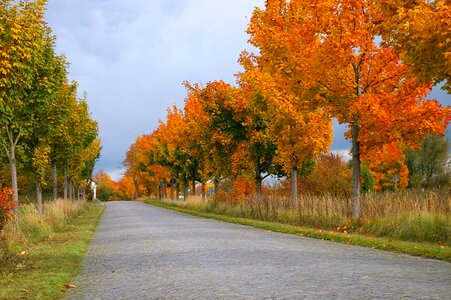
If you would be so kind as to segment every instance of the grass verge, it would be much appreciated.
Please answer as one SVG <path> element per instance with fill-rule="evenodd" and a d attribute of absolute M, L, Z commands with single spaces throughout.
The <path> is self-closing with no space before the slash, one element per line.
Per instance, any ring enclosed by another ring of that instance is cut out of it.
<path fill-rule="evenodd" d="M 206 218 L 218 220 L 226 222 L 251 226 L 276 232 L 291 234 L 325 240 L 327 240 L 376 249 L 418 256 L 443 260 L 451 262 L 451 247 L 436 244 L 399 241 L 388 238 L 370 236 L 358 234 L 348 234 L 296 226 L 245 218 L 233 217 L 231 216 L 199 211 L 191 208 L 184 207 L 180 207 L 175 204 L 166 203 L 155 200 L 148 199 L 143 202 L 153 205 L 179 212 Z"/>
<path fill-rule="evenodd" d="M 17 249 L 17 247 L 11 247 L 19 253 L 14 259 L 15 263 L 13 268 L 7 268 L 1 271 L 0 276 L 0 299 L 57 299 L 61 298 L 66 290 L 79 271 L 81 261 L 87 249 L 97 225 L 104 210 L 104 206 L 100 207 L 93 204 L 88 204 L 77 215 L 70 219 L 65 226 L 42 241 L 32 245 L 24 249 Z"/>

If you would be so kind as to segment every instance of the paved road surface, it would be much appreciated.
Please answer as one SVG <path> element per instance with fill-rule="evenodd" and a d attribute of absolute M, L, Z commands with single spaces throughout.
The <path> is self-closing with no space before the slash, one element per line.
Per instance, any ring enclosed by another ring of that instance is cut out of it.
<path fill-rule="evenodd" d="M 81 275 L 75 281 L 76 288 L 69 291 L 67 299 L 311 299 L 325 298 L 330 299 L 451 299 L 451 264 L 444 262 L 395 254 L 364 248 L 271 232 L 248 227 L 194 217 L 135 202 L 113 202 L 108 204 L 92 244 L 84 261 Z"/>

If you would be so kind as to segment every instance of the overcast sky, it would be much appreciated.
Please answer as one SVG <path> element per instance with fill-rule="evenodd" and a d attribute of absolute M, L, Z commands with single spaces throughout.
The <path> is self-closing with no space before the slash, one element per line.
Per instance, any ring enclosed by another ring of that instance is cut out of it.
<path fill-rule="evenodd" d="M 175 104 L 182 106 L 186 92 L 182 84 L 185 79 L 192 83 L 201 82 L 206 83 L 213 80 L 223 80 L 230 83 L 235 83 L 234 74 L 241 69 L 237 61 L 240 52 L 245 48 L 250 49 L 247 43 L 248 36 L 245 31 L 254 6 L 263 6 L 264 0 L 80 0 L 49 0 L 46 18 L 57 38 L 57 52 L 66 54 L 70 64 L 70 78 L 78 81 L 81 93 L 86 90 L 93 118 L 99 122 L 103 150 L 95 171 L 102 169 L 118 179 L 122 168 L 122 162 L 129 146 L 140 134 L 149 133 L 158 126 L 158 119 L 165 119 L 166 108 Z M 343 128 L 336 128 L 333 150 L 348 150 L 349 145 L 343 138 Z M 433 93 L 444 105 L 451 105 L 451 97 L 438 89 Z"/>

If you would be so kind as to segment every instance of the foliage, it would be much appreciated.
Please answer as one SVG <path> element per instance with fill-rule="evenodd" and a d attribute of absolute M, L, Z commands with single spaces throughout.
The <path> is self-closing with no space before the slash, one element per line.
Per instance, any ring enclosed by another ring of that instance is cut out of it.
<path fill-rule="evenodd" d="M 96 182 L 97 186 L 97 198 L 102 201 L 105 201 L 118 200 L 118 194 L 117 183 L 112 180 L 110 176 L 106 173 L 102 171 L 99 171 L 94 177 L 94 182 Z"/>
<path fill-rule="evenodd" d="M 375 190 L 374 184 L 374 177 L 371 172 L 371 171 L 368 166 L 364 165 L 362 168 L 362 175 L 361 173 L 362 179 L 361 190 L 364 194 L 365 193 L 371 192 Z"/>
<path fill-rule="evenodd" d="M 402 50 L 403 55 L 402 60 L 409 65 L 414 76 L 420 81 L 426 83 L 432 82 L 437 83 L 445 81 L 443 88 L 450 93 L 451 89 L 450 75 L 451 65 L 450 52 L 451 54 L 450 33 L 449 29 L 451 24 L 450 19 L 451 8 L 448 1 L 430 1 L 422 0 L 416 1 L 395 0 L 391 1 L 374 1 L 374 6 L 380 11 L 380 17 L 377 23 L 376 29 L 382 38 L 383 45 L 392 46 Z"/>
<path fill-rule="evenodd" d="M 427 135 L 425 139 L 421 142 L 421 148 L 417 150 L 411 150 L 406 153 L 406 162 L 409 172 L 409 186 L 413 188 L 437 189 L 450 187 L 451 181 L 451 175 L 449 149 L 449 142 L 445 137 L 437 135 Z"/>
<path fill-rule="evenodd" d="M 309 175 L 300 176 L 299 181 L 299 188 L 300 194 L 315 194 L 317 195 L 326 194 L 339 197 L 350 197 L 352 190 L 351 180 L 352 176 L 352 172 L 347 163 L 341 155 L 332 153 L 330 154 L 320 156 L 313 167 L 313 171 Z"/>
<path fill-rule="evenodd" d="M 13 218 L 13 208 L 15 207 L 15 203 L 12 198 L 12 189 L 8 188 L 4 188 L 0 190 L 0 232 L 7 221 Z"/>

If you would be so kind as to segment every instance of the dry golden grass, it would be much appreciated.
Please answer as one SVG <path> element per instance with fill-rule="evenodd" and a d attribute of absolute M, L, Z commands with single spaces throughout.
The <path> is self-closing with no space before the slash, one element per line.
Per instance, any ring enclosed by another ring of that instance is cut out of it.
<path fill-rule="evenodd" d="M 38 242 L 44 239 L 57 230 L 61 228 L 66 224 L 66 220 L 78 214 L 81 208 L 85 206 L 86 202 L 82 201 L 74 201 L 59 199 L 47 202 L 44 204 L 43 213 L 39 214 L 34 204 L 25 204 L 20 206 L 18 220 L 12 220 L 6 223 L 0 235 L 0 238 L 9 244 L 32 243 Z"/>
<path fill-rule="evenodd" d="M 163 200 L 168 203 L 174 203 L 178 206 L 194 209 L 203 212 L 212 212 L 237 217 L 249 218 L 295 225 L 307 226 L 343 232 L 352 232 L 367 233 L 379 236 L 385 236 L 405 240 L 451 244 L 451 198 L 449 194 L 430 191 L 402 191 L 398 192 L 371 193 L 362 196 L 361 203 L 362 219 L 356 221 L 351 219 L 351 202 L 349 198 L 326 195 L 300 195 L 296 204 L 291 203 L 290 197 L 285 194 L 275 192 L 266 194 L 259 199 L 249 198 L 238 201 L 223 196 L 204 200 L 197 196 L 192 196 L 185 200 Z"/>

